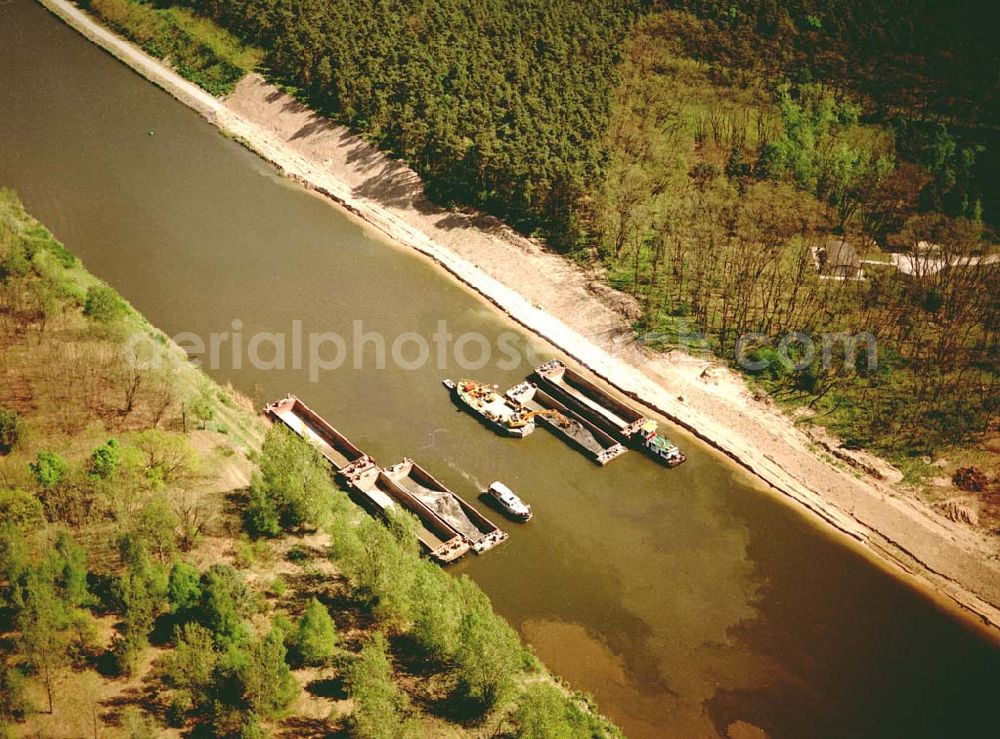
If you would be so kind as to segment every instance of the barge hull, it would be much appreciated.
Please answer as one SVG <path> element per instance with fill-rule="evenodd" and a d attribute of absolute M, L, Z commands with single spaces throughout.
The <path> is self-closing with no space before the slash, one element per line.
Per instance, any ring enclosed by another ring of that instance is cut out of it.
<path fill-rule="evenodd" d="M 476 553 L 481 553 L 493 548 L 507 539 L 508 535 L 463 499 L 450 490 L 425 470 L 409 458 L 387 469 L 387 473 L 398 485 L 406 490 L 444 523 L 452 528 L 465 538 Z"/>
<path fill-rule="evenodd" d="M 295 396 L 290 394 L 285 398 L 265 406 L 265 415 L 272 421 L 282 423 L 317 449 L 331 466 L 337 478 L 361 506 L 373 514 L 387 516 L 397 507 L 414 515 L 418 522 L 416 533 L 422 547 L 434 561 L 445 564 L 460 558 L 472 548 L 472 544 L 460 533 L 439 517 L 409 491 L 399 485 L 366 454 L 353 444 L 324 419 Z"/>
<path fill-rule="evenodd" d="M 561 415 L 562 419 L 540 415 L 536 417 L 544 426 L 602 467 L 627 452 L 627 448 L 591 421 L 573 410 L 530 382 L 524 382 L 507 391 L 508 396 L 532 410 L 539 411 L 555 411 Z"/>
<path fill-rule="evenodd" d="M 627 442 L 649 418 L 601 388 L 597 385 L 558 361 L 553 361 L 536 368 L 535 374 L 544 388 L 582 415 L 621 440 Z"/>
<path fill-rule="evenodd" d="M 372 512 L 386 517 L 392 514 L 397 508 L 411 513 L 417 520 L 416 536 L 423 549 L 437 562 L 447 564 L 464 556 L 472 548 L 463 536 L 396 481 L 387 470 L 374 467 L 361 472 L 348 482 L 353 489 L 361 495 Z"/>
<path fill-rule="evenodd" d="M 294 395 L 289 395 L 285 398 L 267 405 L 265 409 L 266 416 L 275 421 L 279 421 L 316 448 L 337 471 L 338 471 L 368 456 L 364 453 L 331 425 Z"/>
<path fill-rule="evenodd" d="M 534 375 L 542 386 L 559 400 L 624 444 L 635 446 L 657 461 L 673 468 L 684 462 L 687 458 L 668 440 L 656 433 L 656 420 L 648 417 L 557 360 L 553 360 L 536 368 Z M 672 452 L 668 454 L 655 444 L 662 443 L 669 446 Z"/>
<path fill-rule="evenodd" d="M 467 412 L 488 428 L 501 435 L 522 439 L 534 431 L 534 423 L 529 423 L 518 426 L 509 423 L 521 410 L 520 404 L 508 397 L 497 392 L 495 386 L 485 386 L 478 382 L 463 379 L 456 383 L 449 381 L 448 387 L 452 398 L 459 408 Z M 469 395 L 476 387 L 480 388 L 490 398 Z"/>

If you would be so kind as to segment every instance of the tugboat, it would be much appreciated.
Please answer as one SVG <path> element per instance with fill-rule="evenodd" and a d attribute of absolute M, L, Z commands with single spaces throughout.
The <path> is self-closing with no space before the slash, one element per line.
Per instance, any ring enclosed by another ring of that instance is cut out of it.
<path fill-rule="evenodd" d="M 489 487 L 487 493 L 511 518 L 522 522 L 526 522 L 531 519 L 532 515 L 531 507 L 526 504 L 512 491 L 503 483 L 499 481 L 495 481 Z"/>
<path fill-rule="evenodd" d="M 500 434 L 522 438 L 533 432 L 535 428 L 535 424 L 531 417 L 525 418 L 525 409 L 517 402 L 501 394 L 496 385 L 489 385 L 473 380 L 463 379 L 456 383 L 447 378 L 443 383 L 451 392 L 453 397 L 460 407 L 470 412 L 488 426 Z"/>
<path fill-rule="evenodd" d="M 675 467 L 686 461 L 686 457 L 676 445 L 668 439 L 657 432 L 657 424 L 655 420 L 647 420 L 636 433 L 634 437 L 644 451 L 658 461 L 671 468 Z"/>

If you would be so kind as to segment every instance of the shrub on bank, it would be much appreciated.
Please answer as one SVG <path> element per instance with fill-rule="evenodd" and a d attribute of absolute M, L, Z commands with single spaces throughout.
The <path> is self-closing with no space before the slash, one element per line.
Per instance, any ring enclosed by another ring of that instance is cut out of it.
<path fill-rule="evenodd" d="M 124 301 L 112 287 L 102 284 L 90 286 L 87 291 L 84 306 L 84 315 L 96 322 L 105 324 L 113 322 L 125 316 L 127 312 L 127 307 Z"/>
<path fill-rule="evenodd" d="M 179 74 L 215 96 L 227 95 L 248 70 L 240 67 L 226 59 L 178 24 L 177 18 L 172 14 L 159 12 L 156 8 L 129 0 L 83 0 L 80 4 L 103 19 L 112 28 L 136 43 L 152 56 L 168 61 Z"/>
<path fill-rule="evenodd" d="M 455 697 L 473 713 L 484 714 L 509 699 L 516 674 L 532 668 L 533 661 L 511 626 L 494 612 L 487 596 L 467 577 L 455 578 L 419 556 L 411 518 L 405 515 L 392 519 L 388 528 L 367 517 L 356 525 L 339 516 L 332 529 L 334 559 L 359 593 L 370 600 L 374 611 L 384 623 L 412 636 L 429 658 L 450 669 L 455 679 Z"/>
<path fill-rule="evenodd" d="M 296 631 L 289 640 L 291 644 L 291 652 L 302 664 L 310 666 L 319 666 L 328 662 L 336 654 L 337 638 L 334 623 L 326 607 L 315 598 L 312 598 L 298 623 Z"/>
<path fill-rule="evenodd" d="M 44 524 L 45 520 L 43 507 L 40 501 L 35 495 L 20 489 L 0 489 L 0 520 L 19 526 L 36 526 Z"/>
<path fill-rule="evenodd" d="M 17 412 L 4 406 L 0 406 L 0 454 L 6 454 L 13 450 L 24 434 L 23 423 Z"/>
<path fill-rule="evenodd" d="M 346 678 L 348 692 L 354 702 L 354 708 L 350 721 L 351 735 L 363 739 L 379 739 L 392 736 L 405 736 L 412 731 L 406 720 L 410 709 L 408 698 L 394 683 L 392 677 L 392 668 L 388 652 L 388 643 L 382 632 L 376 632 L 350 665 Z"/>

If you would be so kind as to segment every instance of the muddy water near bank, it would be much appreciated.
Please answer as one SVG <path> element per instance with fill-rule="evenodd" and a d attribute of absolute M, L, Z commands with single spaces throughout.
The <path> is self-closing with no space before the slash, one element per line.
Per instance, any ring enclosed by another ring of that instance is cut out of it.
<path fill-rule="evenodd" d="M 342 368 L 311 384 L 307 370 L 238 370 L 227 360 L 212 375 L 262 399 L 294 391 L 384 464 L 409 455 L 469 498 L 494 479 L 503 479 L 533 504 L 537 516 L 528 525 L 506 524 L 512 539 L 498 549 L 454 568 L 475 578 L 549 665 L 577 687 L 593 693 L 630 736 L 711 735 L 740 720 L 776 735 L 934 735 L 982 726 L 1000 667 L 997 651 L 914 592 L 753 484 L 711 451 L 672 429 L 691 461 L 671 472 L 632 452 L 601 470 L 543 430 L 524 440 L 497 438 L 451 405 L 438 380 L 461 372 L 450 352 L 442 369 L 433 360 L 419 369 L 374 369 L 376 350 L 370 341 L 361 353 L 366 369 Z M 298 320 L 304 333 L 335 331 L 351 340 L 357 322 L 391 340 L 409 331 L 430 337 L 443 319 L 454 336 L 477 331 L 495 346 L 504 332 L 522 333 L 426 262 L 395 248 L 334 208 L 278 177 L 259 160 L 26 0 L 0 6 L 0 183 L 18 188 L 29 208 L 167 334 L 233 332 L 234 320 L 247 341 L 255 332 L 289 332 Z M 526 359 L 513 368 L 480 370 L 478 377 L 511 386 L 532 367 Z"/>

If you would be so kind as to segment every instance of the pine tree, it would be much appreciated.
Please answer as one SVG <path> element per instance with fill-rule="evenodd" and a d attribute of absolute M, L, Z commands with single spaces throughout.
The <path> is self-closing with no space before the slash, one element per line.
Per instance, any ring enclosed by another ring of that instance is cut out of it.
<path fill-rule="evenodd" d="M 393 739 L 404 734 L 409 707 L 407 697 L 393 682 L 391 665 L 388 654 L 388 644 L 384 635 L 378 631 L 364 647 L 348 669 L 347 678 L 348 693 L 354 701 L 354 709 L 350 721 L 352 735 L 364 739 Z"/>
<path fill-rule="evenodd" d="M 171 569 L 168 581 L 167 596 L 171 613 L 176 614 L 189 614 L 197 607 L 201 600 L 201 593 L 200 576 L 196 568 L 184 562 L 176 562 Z"/>
<path fill-rule="evenodd" d="M 336 652 L 337 639 L 334 623 L 326 607 L 315 598 L 312 598 L 298 623 L 297 632 L 294 637 L 294 650 L 298 658 L 306 665 L 320 665 L 326 663 Z"/>
<path fill-rule="evenodd" d="M 41 572 L 33 571 L 27 577 L 20 599 L 22 604 L 18 614 L 17 622 L 20 633 L 20 647 L 27 660 L 34 666 L 41 678 L 46 692 L 49 713 L 53 712 L 54 677 L 57 670 L 66 663 L 68 642 L 64 630 L 67 623 L 67 615 L 51 579 Z"/>
<path fill-rule="evenodd" d="M 517 635 L 508 623 L 494 613 L 487 597 L 469 581 L 463 581 L 463 609 L 459 633 L 460 645 L 456 654 L 457 694 L 484 712 L 506 699 L 513 685 L 513 677 L 523 663 L 523 650 Z"/>
<path fill-rule="evenodd" d="M 281 714 L 291 703 L 298 693 L 299 687 L 286 662 L 286 649 L 283 643 L 283 635 L 278 629 L 272 629 L 267 635 L 253 643 L 247 651 L 247 659 L 238 670 L 239 679 L 242 686 L 244 700 L 253 712 L 264 718 L 273 718 Z"/>

